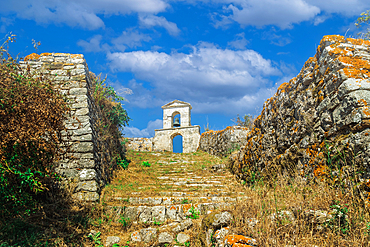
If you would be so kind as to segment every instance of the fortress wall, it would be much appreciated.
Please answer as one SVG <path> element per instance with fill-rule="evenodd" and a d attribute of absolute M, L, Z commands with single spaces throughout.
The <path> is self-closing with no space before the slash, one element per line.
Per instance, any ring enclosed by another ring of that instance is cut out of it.
<path fill-rule="evenodd" d="M 200 140 L 199 149 L 208 153 L 214 155 L 222 157 L 226 156 L 233 151 L 238 150 L 242 146 L 246 145 L 246 137 L 249 131 L 248 128 L 243 127 L 239 126 L 230 126 L 220 131 L 209 131 L 202 133 Z"/>
<path fill-rule="evenodd" d="M 147 151 L 149 152 L 154 151 L 154 147 L 153 138 L 124 138 L 127 140 L 126 145 L 127 149 L 137 151 Z"/>
<path fill-rule="evenodd" d="M 57 53 L 44 53 L 40 55 L 32 54 L 19 63 L 24 70 L 33 71 L 44 77 L 47 77 L 62 94 L 66 95 L 70 103 L 71 110 L 70 114 L 65 122 L 66 130 L 64 136 L 70 135 L 70 152 L 65 159 L 59 161 L 56 166 L 56 170 L 65 180 L 72 181 L 74 188 L 74 197 L 81 200 L 92 201 L 98 201 L 101 187 L 106 183 L 107 177 L 103 174 L 100 155 L 104 152 L 104 143 L 99 142 L 97 136 L 98 134 L 94 127 L 96 122 L 100 117 L 100 110 L 94 103 L 90 91 L 92 84 L 89 74 L 89 70 L 83 55 L 79 54 Z"/>

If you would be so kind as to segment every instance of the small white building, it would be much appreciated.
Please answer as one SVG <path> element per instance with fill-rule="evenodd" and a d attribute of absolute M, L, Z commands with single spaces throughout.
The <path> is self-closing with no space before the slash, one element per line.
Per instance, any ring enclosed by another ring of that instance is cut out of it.
<path fill-rule="evenodd" d="M 192 107 L 189 103 L 177 100 L 175 100 L 163 106 L 162 105 L 163 113 L 163 129 L 159 129 L 155 130 L 155 136 L 153 142 L 155 151 L 173 151 L 173 138 L 179 135 L 183 136 L 182 137 L 183 143 L 182 142 L 183 149 L 183 153 L 187 153 L 196 152 L 198 148 L 199 144 L 200 136 L 200 126 L 197 125 L 193 126 L 191 124 L 191 111 Z M 179 126 L 174 126 L 174 120 L 176 116 L 179 116 Z"/>

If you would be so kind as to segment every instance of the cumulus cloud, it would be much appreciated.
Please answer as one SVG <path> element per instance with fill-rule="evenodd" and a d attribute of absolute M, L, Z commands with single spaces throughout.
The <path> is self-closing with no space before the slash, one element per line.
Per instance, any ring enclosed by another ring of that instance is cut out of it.
<path fill-rule="evenodd" d="M 318 0 L 306 0 L 307 3 L 313 6 L 319 7 L 321 11 L 328 13 L 334 13 L 341 14 L 347 16 L 356 16 L 358 15 L 365 10 L 370 8 L 370 2 L 367 0 L 324 0 L 326 1 Z"/>
<path fill-rule="evenodd" d="M 216 27 L 229 25 L 231 21 L 235 21 L 243 26 L 252 25 L 250 26 L 262 27 L 268 25 L 272 25 L 277 26 L 283 29 L 291 28 L 293 24 L 299 23 L 303 21 L 314 21 L 315 26 L 327 19 L 332 13 L 340 14 L 348 17 L 351 16 L 357 16 L 362 12 L 370 8 L 370 2 L 367 0 L 324 0 L 326 1 L 318 0 L 198 0 L 205 3 L 217 3 L 223 5 L 223 10 L 218 13 L 217 18 L 214 16 Z"/>
<path fill-rule="evenodd" d="M 140 14 L 139 19 L 141 26 L 149 28 L 156 26 L 158 26 L 162 27 L 166 29 L 170 35 L 175 36 L 177 36 L 180 32 L 180 30 L 175 23 L 167 21 L 166 18 L 152 15 L 141 15 Z"/>
<path fill-rule="evenodd" d="M 25 19 L 34 20 L 38 23 L 63 23 L 72 26 L 80 26 L 91 30 L 104 27 L 104 23 L 98 15 L 100 14 L 109 15 L 114 15 L 134 13 L 142 13 L 155 14 L 164 11 L 168 6 L 164 0 L 107 0 L 103 1 L 99 0 L 66 0 L 62 1 L 58 0 L 42 0 L 38 1 L 30 0 L 19 0 L 15 1 L 0 1 L 0 13 L 16 13 L 17 17 Z"/>
<path fill-rule="evenodd" d="M 141 130 L 135 127 L 125 127 L 122 132 L 123 133 L 125 137 L 143 137 L 147 138 L 154 137 L 155 133 L 155 129 L 161 129 L 163 126 L 163 122 L 161 119 L 157 119 L 153 121 L 149 121 L 147 125 L 147 128 Z"/>
<path fill-rule="evenodd" d="M 217 105 L 217 112 L 226 112 L 236 105 L 222 103 L 228 101 L 235 102 L 249 102 L 251 106 L 259 103 L 255 95 L 266 95 L 262 91 L 271 86 L 270 76 L 280 76 L 281 72 L 270 60 L 263 58 L 258 52 L 251 50 L 234 51 L 227 49 L 221 49 L 206 43 L 200 43 L 196 46 L 193 46 L 190 54 L 174 52 L 169 54 L 155 51 L 140 51 L 108 53 L 107 58 L 111 69 L 115 71 L 132 72 L 137 80 L 141 80 L 150 84 L 145 86 L 135 80 L 130 82 L 128 86 L 134 92 L 129 98 L 130 104 L 140 107 L 156 107 L 174 99 L 184 100 L 199 105 L 194 112 L 210 112 L 213 108 L 208 105 Z M 266 98 L 260 98 L 262 102 Z M 146 89 L 149 85 L 150 91 Z"/>
<path fill-rule="evenodd" d="M 302 21 L 308 20 L 320 13 L 320 9 L 318 7 L 307 4 L 304 0 L 297 0 L 293 1 L 291 0 L 252 0 L 248 1 L 242 1 L 238 4 L 229 4 L 228 9 L 233 12 L 230 18 L 243 25 L 250 25 L 260 27 L 268 25 L 276 25 L 283 29 L 291 28 L 293 23 L 298 23 Z"/>

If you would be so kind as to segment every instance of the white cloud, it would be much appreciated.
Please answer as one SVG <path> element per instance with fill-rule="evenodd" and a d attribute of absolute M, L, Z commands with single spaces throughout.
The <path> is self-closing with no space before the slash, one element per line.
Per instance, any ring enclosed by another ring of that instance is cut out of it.
<path fill-rule="evenodd" d="M 167 21 L 166 18 L 152 15 L 141 15 L 140 14 L 139 19 L 141 26 L 149 28 L 156 26 L 158 26 L 162 27 L 166 29 L 170 35 L 175 36 L 177 36 L 180 32 L 180 30 L 175 23 Z"/>
<path fill-rule="evenodd" d="M 230 46 L 237 49 L 241 49 L 241 50 L 245 49 L 248 43 L 249 42 L 245 39 L 245 35 L 244 33 L 240 33 L 235 36 L 237 36 L 235 40 L 228 42 L 228 46 Z"/>
<path fill-rule="evenodd" d="M 298 23 L 302 21 L 310 20 L 320 13 L 320 8 L 308 4 L 302 0 L 254 0 L 249 1 L 242 1 L 238 4 L 230 4 L 227 8 L 233 12 L 230 18 L 243 25 L 250 25 L 260 27 L 268 25 L 276 25 L 283 29 L 291 28 L 293 23 Z"/>
<path fill-rule="evenodd" d="M 217 112 L 225 112 L 230 111 L 230 107 L 242 100 L 249 101 L 251 108 L 260 103 L 256 98 L 255 94 L 266 95 L 262 91 L 269 87 L 271 83 L 268 77 L 281 75 L 280 69 L 272 65 L 271 61 L 264 58 L 258 53 L 252 50 L 234 51 L 227 49 L 220 49 L 208 43 L 200 43 L 188 54 L 174 52 L 170 54 L 154 51 L 140 51 L 108 53 L 107 58 L 111 69 L 117 71 L 132 72 L 136 79 L 145 81 L 150 83 L 150 90 L 135 81 L 131 81 L 128 86 L 133 91 L 133 95 L 128 98 L 131 104 L 142 108 L 159 106 L 174 99 L 182 100 L 199 105 L 194 112 L 210 112 L 212 108 L 207 105 L 219 106 Z M 234 102 L 226 105 L 226 101 Z M 266 98 L 260 98 L 262 102 Z"/>
<path fill-rule="evenodd" d="M 91 30 L 104 27 L 104 23 L 98 15 L 100 14 L 109 15 L 113 15 L 128 14 L 133 12 L 138 13 L 144 13 L 155 14 L 166 10 L 168 6 L 164 0 L 107 0 L 103 1 L 99 0 L 66 0 L 62 1 L 58 0 L 41 0 L 37 1 L 31 0 L 19 0 L 15 1 L 0 1 L 0 13 L 11 13 L 15 12 L 18 18 L 34 20 L 38 23 L 63 23 L 72 26 L 80 26 Z"/>
<path fill-rule="evenodd" d="M 357 16 L 362 12 L 370 8 L 370 2 L 367 0 L 324 0 L 326 1 L 320 0 L 306 0 L 307 3 L 311 5 L 316 6 L 322 11 L 331 14 L 329 13 L 334 13 L 341 14 L 347 16 Z"/>
<path fill-rule="evenodd" d="M 163 122 L 161 119 L 157 119 L 153 121 L 149 121 L 147 125 L 147 128 L 141 130 L 135 127 L 125 127 L 122 132 L 125 136 L 126 137 L 143 137 L 147 138 L 154 137 L 155 131 L 155 129 L 161 129 L 163 126 Z"/>
<path fill-rule="evenodd" d="M 112 42 L 118 50 L 123 51 L 125 50 L 126 46 L 131 47 L 129 48 L 134 48 L 142 46 L 142 41 L 150 41 L 151 39 L 148 35 L 140 33 L 136 30 L 126 30 L 128 31 L 123 31 L 121 35 L 118 37 L 113 39 Z"/>
<path fill-rule="evenodd" d="M 213 19 L 219 19 L 215 23 L 216 27 L 229 25 L 231 20 L 235 21 L 243 26 L 252 25 L 250 26 L 262 27 L 268 25 L 272 25 L 277 26 L 283 29 L 291 28 L 293 24 L 299 23 L 305 21 L 313 20 L 315 25 L 317 25 L 325 20 L 332 14 L 338 14 L 346 16 L 346 17 L 357 16 L 362 12 L 370 8 L 370 2 L 367 0 L 286 0 L 198 0 L 198 1 L 211 4 L 217 3 L 223 5 L 223 11 L 218 12 L 218 18 L 213 15 Z M 193 4 L 196 0 L 192 1 Z"/>
<path fill-rule="evenodd" d="M 0 28 L 0 33 L 4 33 L 7 32 L 7 27 L 11 25 L 12 25 L 14 20 L 9 18 L 1 17 L 0 20 L 1 23 Z"/>
<path fill-rule="evenodd" d="M 135 30 L 129 29 L 122 32 L 121 36 L 111 39 L 112 46 L 106 43 L 102 43 L 103 35 L 96 35 L 92 37 L 87 41 L 83 40 L 79 40 L 76 45 L 83 47 L 86 52 L 99 52 L 103 51 L 106 52 L 110 52 L 114 50 L 119 51 L 125 51 L 127 47 L 134 48 L 141 46 L 143 41 L 149 41 L 152 39 L 148 35 L 140 33 Z"/>
<path fill-rule="evenodd" d="M 271 44 L 273 44 L 279 46 L 284 46 L 290 43 L 291 43 L 291 39 L 289 36 L 289 34 L 285 34 L 285 36 L 279 35 L 275 32 L 277 32 L 275 28 L 271 28 L 271 30 L 263 32 L 262 35 L 262 39 L 265 39 L 270 40 Z"/>
<path fill-rule="evenodd" d="M 110 50 L 109 49 L 109 48 L 106 43 L 105 45 L 104 43 L 103 48 L 101 45 L 102 35 L 95 35 L 88 40 L 90 41 L 80 40 L 77 43 L 77 45 L 83 47 L 86 52 L 98 52 L 103 51 L 106 49 Z"/>

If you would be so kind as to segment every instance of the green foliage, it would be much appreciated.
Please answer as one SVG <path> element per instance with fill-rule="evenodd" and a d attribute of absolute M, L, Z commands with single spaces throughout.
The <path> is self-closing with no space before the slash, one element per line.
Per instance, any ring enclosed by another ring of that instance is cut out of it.
<path fill-rule="evenodd" d="M 62 147 L 67 145 L 61 134 L 64 129 L 63 122 L 69 110 L 65 98 L 54 88 L 50 82 L 35 73 L 25 72 L 21 70 L 16 60 L 12 58 L 5 47 L 14 40 L 14 36 L 9 36 L 0 48 L 0 117 L 1 121 L 0 128 L 0 206 L 0 217 L 28 214 L 35 211 L 40 200 L 51 185 L 53 179 L 59 178 L 52 170 L 54 162 L 63 154 Z"/>
<path fill-rule="evenodd" d="M 151 165 L 149 162 L 145 161 L 144 162 L 143 161 L 141 165 L 145 167 L 150 167 Z"/>
<path fill-rule="evenodd" d="M 123 169 L 127 169 L 129 164 L 129 162 L 125 157 L 123 158 L 122 159 L 120 155 L 117 155 L 116 157 L 117 165 L 123 168 Z"/>
<path fill-rule="evenodd" d="M 104 246 L 101 241 L 100 234 L 101 236 L 101 232 L 97 232 L 96 234 L 91 234 L 88 236 L 90 240 L 94 242 L 95 246 L 96 247 L 102 247 Z"/>
<path fill-rule="evenodd" d="M 155 225 L 160 225 L 164 223 L 160 221 L 156 221 L 155 217 L 153 223 Z"/>
<path fill-rule="evenodd" d="M 361 14 L 360 18 L 359 16 L 356 23 L 355 24 L 357 28 L 361 28 L 363 24 L 369 24 L 370 20 L 370 10 L 366 10 L 368 11 L 361 13 Z M 370 30 L 368 27 L 366 31 L 367 32 L 361 32 L 357 34 L 360 36 L 360 38 L 368 40 L 370 39 Z"/>
<path fill-rule="evenodd" d="M 103 158 L 102 163 L 105 167 L 103 176 L 109 177 L 112 172 L 114 167 L 118 166 L 127 169 L 129 162 L 125 157 L 126 148 L 125 144 L 128 140 L 123 139 L 121 131 L 125 126 L 127 126 L 130 119 L 121 102 L 125 100 L 124 98 L 118 95 L 114 88 L 105 84 L 106 79 L 101 80 L 100 76 L 96 76 L 92 73 L 90 73 L 90 78 L 92 78 L 93 84 L 93 89 L 91 92 L 95 103 L 98 107 L 101 114 L 102 118 L 97 121 L 96 125 L 96 129 L 98 129 L 98 138 L 101 144 L 100 149 L 108 149 L 108 154 L 102 157 Z"/>
<path fill-rule="evenodd" d="M 181 204 L 186 204 L 190 203 L 188 198 L 184 198 L 181 200 Z"/>
<path fill-rule="evenodd" d="M 349 230 L 348 213 L 348 204 L 342 205 L 341 205 L 339 201 L 333 201 L 332 205 L 330 206 L 333 210 L 332 218 L 327 222 L 324 225 L 328 227 L 334 231 L 334 232 L 338 232 L 346 235 Z"/>
<path fill-rule="evenodd" d="M 187 218 L 196 219 L 198 219 L 200 214 L 200 212 L 195 208 L 194 207 L 193 205 L 189 211 L 191 215 L 187 216 Z"/>
<path fill-rule="evenodd" d="M 125 101 L 125 99 L 117 94 L 113 87 L 104 85 L 106 79 L 102 80 L 101 81 L 99 76 L 95 81 L 94 98 L 100 107 L 102 111 L 105 116 L 109 121 L 106 123 L 110 124 L 104 127 L 108 128 L 112 126 L 120 128 L 127 126 L 130 119 L 126 111 L 123 107 L 120 101 Z"/>
<path fill-rule="evenodd" d="M 127 228 L 130 224 L 131 223 L 130 219 L 125 217 L 121 215 L 119 220 L 117 221 L 120 223 L 121 223 L 123 228 Z"/>

